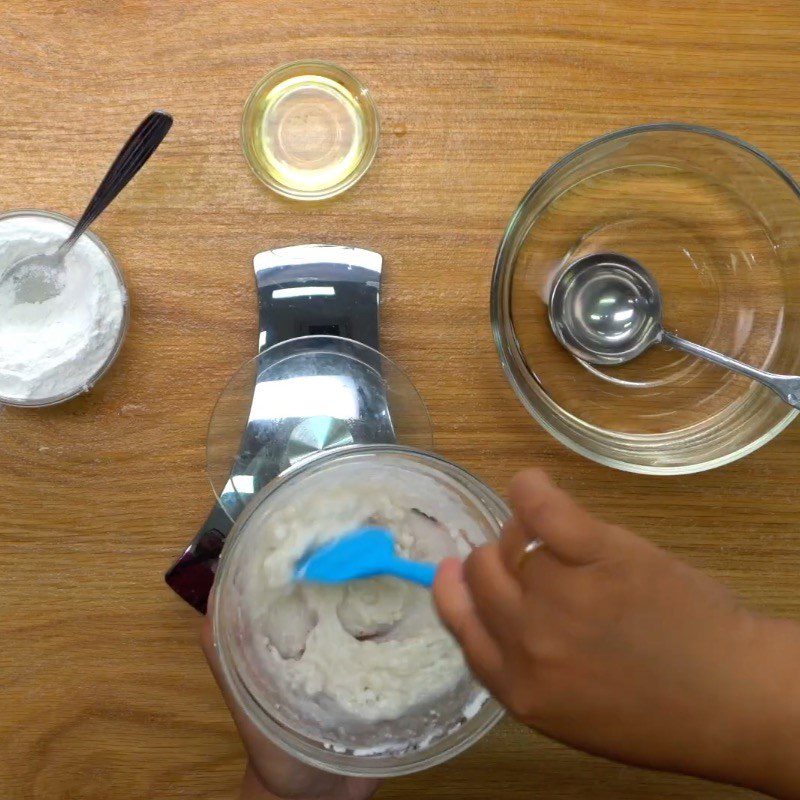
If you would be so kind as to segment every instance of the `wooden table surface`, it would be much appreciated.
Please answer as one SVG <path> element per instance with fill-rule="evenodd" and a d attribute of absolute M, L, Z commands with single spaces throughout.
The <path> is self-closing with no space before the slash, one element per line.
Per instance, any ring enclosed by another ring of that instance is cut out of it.
<path fill-rule="evenodd" d="M 669 479 L 627 475 L 592 464 L 559 446 L 526 415 L 502 375 L 489 330 L 488 295 L 493 257 L 506 222 L 528 186 L 552 161 L 594 135 L 637 123 L 675 119 L 717 126 L 759 146 L 800 175 L 800 9 L 796 0 L 677 2 L 649 0 L 431 0 L 427 2 L 320 0 L 4 0 L 0 9 L 0 208 L 36 207 L 77 215 L 128 132 L 152 107 L 170 110 L 177 122 L 159 154 L 94 227 L 125 268 L 134 306 L 130 334 L 118 363 L 91 395 L 50 411 L 0 410 L 0 797 L 10 800 L 232 798 L 244 763 L 237 738 L 197 646 L 198 616 L 163 585 L 162 574 L 205 518 L 212 498 L 204 473 L 204 432 L 214 400 L 235 366 L 254 352 L 256 328 L 251 256 L 266 248 L 313 241 L 361 245 L 384 255 L 383 336 L 384 350 L 406 367 L 429 404 L 440 452 L 480 474 L 497 490 L 523 465 L 540 464 L 596 511 L 631 526 L 735 586 L 754 606 L 800 618 L 800 513 L 797 497 L 800 431 L 797 425 L 744 461 L 704 475 Z M 340 199 L 314 206 L 283 201 L 253 179 L 241 154 L 237 126 L 251 86 L 273 66 L 300 57 L 321 57 L 349 67 L 374 91 L 384 125 L 378 158 L 366 178 Z M 620 766 L 586 757 L 507 723 L 467 754 L 438 769 L 387 784 L 380 798 L 526 798 L 618 800 L 746 797 L 748 793 Z"/>

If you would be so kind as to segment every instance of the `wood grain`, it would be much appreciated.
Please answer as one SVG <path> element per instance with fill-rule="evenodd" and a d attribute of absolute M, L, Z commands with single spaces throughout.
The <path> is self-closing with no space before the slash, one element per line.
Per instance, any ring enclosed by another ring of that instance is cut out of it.
<path fill-rule="evenodd" d="M 727 581 L 760 609 L 800 618 L 800 539 L 797 491 L 800 433 L 797 426 L 742 462 L 708 474 L 672 479 L 629 476 L 587 462 L 558 445 L 525 414 L 502 375 L 488 328 L 488 291 L 492 262 L 504 226 L 526 188 L 553 160 L 597 134 L 641 122 L 678 118 L 721 128 L 752 142 L 800 175 L 800 14 L 794 0 L 690 2 L 607 0 L 433 0 L 429 2 L 296 0 L 5 0 L 0 9 L 0 208 L 37 207 L 77 215 L 129 130 L 153 107 L 171 110 L 177 121 L 162 150 L 95 226 L 126 271 L 133 300 L 132 328 L 119 362 L 92 395 L 53 410 L 0 410 L 0 638 L 0 797 L 12 800 L 233 798 L 242 767 L 242 750 L 197 646 L 198 617 L 162 585 L 162 573 L 204 519 L 212 499 L 204 474 L 205 427 L 215 398 L 234 367 L 253 352 L 256 333 L 250 259 L 263 248 L 313 241 L 355 244 L 379 251 L 385 257 L 384 350 L 407 368 L 431 408 L 438 450 L 478 473 L 500 491 L 521 466 L 538 462 L 598 513 L 627 524 Z M 250 88 L 270 67 L 311 55 L 335 61 L 355 71 L 374 91 L 384 124 L 379 156 L 367 177 L 343 197 L 319 206 L 298 205 L 272 195 L 249 174 L 238 143 L 239 114 Z M 469 753 L 433 771 L 387 784 L 380 797 L 608 799 L 746 797 L 744 792 L 617 766 L 573 752 L 507 724 Z"/>

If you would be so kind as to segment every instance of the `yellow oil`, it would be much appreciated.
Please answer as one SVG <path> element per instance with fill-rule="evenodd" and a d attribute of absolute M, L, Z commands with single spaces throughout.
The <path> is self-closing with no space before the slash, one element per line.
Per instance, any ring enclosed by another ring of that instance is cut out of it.
<path fill-rule="evenodd" d="M 293 193 L 320 194 L 346 181 L 361 163 L 366 143 L 364 109 L 347 88 L 334 80 L 320 75 L 305 74 L 290 77 L 265 91 L 256 101 L 253 117 L 251 152 L 259 168 L 271 177 L 274 182 Z"/>

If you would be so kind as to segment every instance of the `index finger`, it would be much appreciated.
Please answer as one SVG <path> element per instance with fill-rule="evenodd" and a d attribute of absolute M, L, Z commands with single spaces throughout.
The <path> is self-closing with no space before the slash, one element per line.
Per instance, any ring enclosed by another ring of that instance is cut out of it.
<path fill-rule="evenodd" d="M 446 559 L 439 565 L 433 587 L 433 598 L 441 620 L 450 631 L 463 650 L 466 660 L 477 679 L 485 686 L 491 690 L 502 670 L 503 659 L 498 645 L 477 615 L 469 589 L 464 578 L 463 565 L 456 559 Z"/>

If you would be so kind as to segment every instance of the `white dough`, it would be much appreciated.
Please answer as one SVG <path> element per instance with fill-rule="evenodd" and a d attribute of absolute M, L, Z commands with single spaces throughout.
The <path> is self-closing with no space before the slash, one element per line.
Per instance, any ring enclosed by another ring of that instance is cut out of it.
<path fill-rule="evenodd" d="M 268 511 L 260 520 L 258 510 L 247 524 L 263 526 L 262 535 L 250 545 L 248 561 L 251 566 L 242 602 L 247 606 L 257 635 L 263 636 L 263 657 L 268 671 L 299 704 L 306 699 L 322 707 L 339 709 L 344 715 L 370 721 L 393 720 L 446 694 L 468 675 L 461 651 L 436 617 L 429 590 L 386 577 L 333 586 L 293 583 L 293 564 L 311 548 L 367 524 L 384 524 L 394 533 L 400 554 L 437 562 L 449 554 L 462 556 L 470 550 L 465 535 L 455 506 L 439 508 L 450 525 L 440 524 L 415 508 L 419 501 L 427 508 L 434 502 L 411 473 L 403 480 L 386 482 L 386 476 L 359 475 L 358 480 L 323 478 L 303 501 Z"/>

